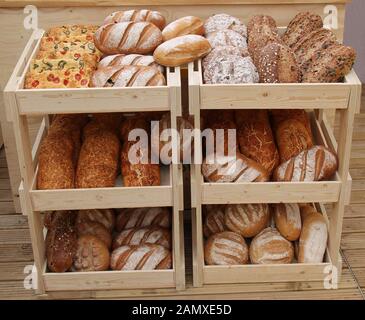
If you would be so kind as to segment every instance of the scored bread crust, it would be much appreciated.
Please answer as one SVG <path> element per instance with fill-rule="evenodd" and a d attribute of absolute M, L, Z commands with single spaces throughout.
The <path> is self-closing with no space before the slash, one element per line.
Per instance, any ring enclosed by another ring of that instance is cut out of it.
<path fill-rule="evenodd" d="M 281 203 L 273 205 L 274 211 L 274 218 L 275 224 L 278 230 L 283 237 L 290 241 L 294 241 L 298 240 L 301 233 L 301 226 L 302 228 L 300 209 L 298 204 L 285 204 Z"/>
<path fill-rule="evenodd" d="M 203 210 L 204 210 L 205 215 L 203 227 L 203 232 L 205 237 L 207 238 L 213 234 L 222 232 L 227 230 L 227 228 L 224 221 L 225 217 L 225 206 L 223 205 L 206 205 Z"/>

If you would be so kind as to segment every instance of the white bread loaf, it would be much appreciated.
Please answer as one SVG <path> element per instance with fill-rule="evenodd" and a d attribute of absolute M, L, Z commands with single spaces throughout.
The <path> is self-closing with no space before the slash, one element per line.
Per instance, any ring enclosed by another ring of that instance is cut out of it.
<path fill-rule="evenodd" d="M 298 204 L 285 204 L 281 203 L 273 205 L 274 211 L 274 215 L 275 223 L 276 227 L 283 237 L 290 241 L 298 240 L 301 232 L 301 225 L 302 227 L 301 220 L 300 209 Z"/>
<path fill-rule="evenodd" d="M 122 54 L 117 54 L 113 55 L 110 55 L 105 57 L 99 62 L 98 67 L 98 68 L 114 66 L 136 65 L 137 66 L 146 66 L 153 67 L 157 68 L 160 72 L 164 72 L 164 68 L 156 63 L 152 55 L 129 54 L 128 55 Z"/>
<path fill-rule="evenodd" d="M 169 24 L 163 29 L 162 33 L 163 41 L 165 41 L 181 36 L 190 34 L 203 35 L 204 31 L 203 21 L 199 18 L 194 16 L 185 16 L 174 21 Z"/>

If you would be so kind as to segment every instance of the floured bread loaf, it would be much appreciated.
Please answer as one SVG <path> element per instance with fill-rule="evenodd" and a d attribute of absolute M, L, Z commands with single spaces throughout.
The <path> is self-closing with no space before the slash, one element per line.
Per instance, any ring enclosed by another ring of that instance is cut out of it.
<path fill-rule="evenodd" d="M 243 36 L 243 37 L 247 37 L 247 29 L 245 25 L 237 18 L 229 15 L 227 14 L 215 14 L 207 19 L 204 24 L 205 34 L 206 35 L 210 34 L 211 33 L 217 31 L 229 29 L 237 32 Z"/>
<path fill-rule="evenodd" d="M 238 33 L 232 30 L 227 29 L 225 30 L 218 31 L 210 33 L 206 36 L 212 47 L 213 48 L 220 47 L 231 46 L 244 49 L 247 48 L 247 43 L 246 38 L 241 35 Z"/>
<path fill-rule="evenodd" d="M 273 205 L 274 211 L 274 215 L 275 223 L 276 227 L 282 236 L 288 240 L 293 241 L 298 240 L 301 233 L 301 227 L 302 227 L 300 211 L 298 204 L 285 204 L 281 203 Z"/>
<path fill-rule="evenodd" d="M 203 232 L 205 237 L 207 238 L 213 234 L 222 232 L 227 230 L 227 227 L 225 225 L 224 218 L 225 212 L 224 214 L 225 206 L 223 205 L 206 205 L 204 208 L 205 215 L 203 227 Z"/>

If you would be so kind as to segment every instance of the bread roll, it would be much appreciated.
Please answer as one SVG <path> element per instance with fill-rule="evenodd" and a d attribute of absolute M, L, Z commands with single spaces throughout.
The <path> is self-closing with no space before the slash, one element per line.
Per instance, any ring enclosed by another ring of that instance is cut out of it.
<path fill-rule="evenodd" d="M 288 47 L 279 43 L 270 43 L 263 47 L 260 53 L 258 58 L 257 67 L 260 77 L 260 83 L 295 83 L 300 82 L 300 73 L 297 61 L 294 52 Z"/>
<path fill-rule="evenodd" d="M 166 66 L 174 67 L 189 63 L 203 57 L 208 54 L 211 50 L 211 46 L 208 40 L 201 36 L 197 35 L 185 35 L 167 41 L 158 46 L 154 52 L 154 57 L 155 61 L 161 65 Z"/>
<path fill-rule="evenodd" d="M 302 230 L 299 241 L 299 246 L 298 263 L 319 263 L 323 262 L 324 254 L 327 246 L 327 242 L 328 234 L 326 220 L 320 213 L 316 212 L 312 212 L 311 214 L 306 216 L 303 221 L 303 225 Z"/>
<path fill-rule="evenodd" d="M 248 261 L 248 248 L 246 243 L 243 237 L 236 233 L 228 231 L 214 234 L 208 238 L 205 244 L 204 249 L 204 257 L 206 265 L 237 265 L 246 264 Z"/>
<path fill-rule="evenodd" d="M 112 237 L 110 231 L 102 224 L 98 222 L 94 221 L 90 221 L 86 220 L 87 221 L 81 221 L 81 222 L 77 224 L 77 232 L 79 237 L 85 235 L 90 235 L 94 236 L 104 242 L 108 249 L 112 248 L 111 247 L 112 241 Z"/>
<path fill-rule="evenodd" d="M 113 270 L 144 270 L 167 269 L 171 269 L 172 265 L 172 256 L 170 251 L 164 247 L 156 244 L 145 244 L 137 246 L 132 246 L 126 245 L 119 247 L 112 252 L 111 259 L 110 263 Z"/>
<path fill-rule="evenodd" d="M 206 36 L 211 45 L 212 48 L 231 46 L 236 47 L 242 49 L 246 49 L 247 47 L 247 39 L 238 33 L 232 30 L 226 29 L 228 30 L 224 30 L 213 32 L 211 33 Z"/>
<path fill-rule="evenodd" d="M 135 10 L 117 11 L 112 13 L 105 18 L 103 24 L 115 23 L 132 21 L 137 22 L 149 22 L 153 24 L 161 30 L 165 27 L 166 23 L 165 18 L 160 12 L 143 9 L 141 10 Z"/>
<path fill-rule="evenodd" d="M 149 67 L 130 65 L 132 66 L 116 66 L 106 67 L 96 70 L 93 75 L 91 81 L 91 87 L 121 87 L 154 86 L 162 86 L 166 84 L 165 78 L 161 72 L 154 67 Z"/>
<path fill-rule="evenodd" d="M 269 119 L 268 114 L 266 110 L 236 110 L 236 121 L 238 125 L 238 129 L 237 136 L 241 153 L 259 163 L 271 174 L 274 169 L 279 165 L 279 154 L 276 146 Z"/>
<path fill-rule="evenodd" d="M 323 27 L 323 23 L 322 18 L 318 15 L 314 13 L 308 12 L 300 12 L 294 17 L 288 25 L 285 33 L 282 38 L 286 45 L 292 47 L 296 45 L 300 39 L 307 35 L 313 31 L 319 29 Z"/>
<path fill-rule="evenodd" d="M 114 54 L 129 54 L 133 53 L 138 54 L 148 54 L 153 52 L 162 41 L 162 34 L 158 27 L 151 23 L 147 22 L 121 22 L 119 23 L 112 23 L 101 26 L 95 33 L 94 38 L 95 46 L 102 52 L 107 55 Z"/>
<path fill-rule="evenodd" d="M 156 67 L 160 72 L 164 72 L 164 68 L 155 62 L 155 61 L 152 55 L 129 54 L 128 55 L 122 54 L 116 54 L 114 55 L 110 55 L 105 57 L 99 62 L 98 67 L 99 68 L 108 67 L 114 67 L 130 65 L 143 66 Z"/>
<path fill-rule="evenodd" d="M 81 223 L 86 222 L 97 222 L 103 225 L 110 232 L 112 232 L 114 228 L 115 222 L 115 215 L 113 210 L 111 209 L 89 209 L 85 210 L 80 210 L 77 212 L 76 221 L 76 226 Z"/>
<path fill-rule="evenodd" d="M 298 155 L 281 164 L 281 165 L 274 170 L 273 177 L 274 181 L 291 181 L 295 182 L 302 181 L 317 181 L 330 179 L 337 169 L 338 165 L 337 156 L 328 149 L 322 146 L 315 146 L 310 149 L 302 152 Z"/>
<path fill-rule="evenodd" d="M 84 235 L 78 238 L 77 244 L 77 248 L 74 260 L 73 267 L 73 271 L 104 271 L 109 269 L 110 255 L 107 247 L 103 241 L 96 237 L 92 235 Z"/>
<path fill-rule="evenodd" d="M 162 33 L 163 41 L 167 41 L 174 38 L 181 36 L 192 34 L 199 35 L 204 35 L 204 29 L 203 22 L 200 18 L 193 16 L 185 16 L 174 21 L 169 24 L 163 29 Z"/>
<path fill-rule="evenodd" d="M 212 163 L 208 162 L 210 157 L 205 158 L 202 165 L 202 173 L 204 177 L 207 182 L 264 182 L 269 180 L 269 174 L 261 165 L 239 153 L 235 157 L 229 156 L 217 156 L 217 159 Z"/>
<path fill-rule="evenodd" d="M 247 29 L 245 25 L 237 18 L 224 13 L 222 14 L 217 14 L 213 15 L 206 20 L 204 24 L 205 34 L 206 35 L 207 35 L 213 32 L 229 29 L 237 32 L 243 36 L 243 37 L 247 37 Z"/>
<path fill-rule="evenodd" d="M 276 227 L 280 233 L 283 237 L 290 241 L 294 241 L 298 240 L 301 232 L 301 227 L 302 225 L 301 220 L 300 209 L 298 204 L 285 204 L 281 203 L 273 205 L 274 211 L 274 215 L 275 223 Z"/>
<path fill-rule="evenodd" d="M 205 237 L 207 238 L 213 234 L 222 232 L 227 230 L 227 229 L 224 222 L 224 214 L 225 206 L 221 205 L 206 205 L 204 208 L 205 215 L 203 227 L 203 232 Z"/>
<path fill-rule="evenodd" d="M 114 238 L 113 243 L 113 249 L 117 248 L 124 245 L 130 245 L 135 246 L 143 244 L 157 244 L 162 246 L 168 249 L 171 249 L 171 232 L 167 229 L 156 226 L 148 226 L 150 227 L 136 228 L 126 229 L 122 231 Z"/>
<path fill-rule="evenodd" d="M 251 243 L 249 252 L 250 256 L 251 263 L 256 264 L 287 264 L 292 262 L 294 255 L 294 251 L 293 244 L 280 235 L 280 233 L 274 228 L 269 227 L 265 229 L 254 238 Z"/>
<path fill-rule="evenodd" d="M 151 208 L 137 208 L 121 209 L 116 219 L 116 231 L 120 232 L 125 229 L 144 227 L 153 226 L 157 226 L 163 228 L 171 228 L 171 213 L 169 208 L 163 207 L 162 208 L 156 207 Z"/>
<path fill-rule="evenodd" d="M 225 211 L 225 217 L 224 221 L 227 229 L 228 229 L 241 235 L 246 238 L 250 238 L 255 236 L 263 230 L 268 225 L 270 217 L 270 210 L 268 204 L 231 204 L 226 206 Z"/>

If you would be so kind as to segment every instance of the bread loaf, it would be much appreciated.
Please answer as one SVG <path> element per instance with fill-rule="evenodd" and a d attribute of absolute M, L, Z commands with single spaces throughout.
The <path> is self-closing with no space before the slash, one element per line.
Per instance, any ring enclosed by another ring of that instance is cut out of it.
<path fill-rule="evenodd" d="M 121 209 L 116 219 L 116 231 L 120 232 L 125 229 L 145 227 L 152 226 L 157 226 L 163 228 L 171 228 L 171 213 L 169 209 L 165 207 L 160 208 L 158 207 L 154 207 L 152 208 L 137 208 Z"/>
<path fill-rule="evenodd" d="M 296 156 L 283 163 L 278 167 L 275 170 L 273 175 L 274 181 L 291 181 L 295 182 L 302 181 L 317 181 L 330 179 L 337 169 L 338 165 L 337 156 L 328 149 L 322 146 L 315 146 L 310 149 L 302 152 Z"/>
<path fill-rule="evenodd" d="M 193 16 L 185 16 L 174 21 L 169 24 L 163 29 L 162 33 L 163 41 L 167 41 L 174 38 L 190 34 L 200 35 L 204 35 L 204 29 L 203 22 L 200 18 Z"/>
<path fill-rule="evenodd" d="M 152 53 L 162 41 L 162 34 L 158 27 L 151 23 L 147 22 L 133 22 L 129 22 L 111 23 L 103 25 L 95 32 L 94 39 L 95 46 L 102 52 L 107 55 L 120 53 L 125 54 L 135 53 L 136 54 L 145 54 Z"/>
<path fill-rule="evenodd" d="M 276 33 L 277 33 L 277 27 L 276 22 L 271 16 L 265 15 L 256 15 L 252 17 L 251 17 L 247 25 L 247 30 L 248 36 L 254 29 L 258 28 L 263 25 L 267 26 L 271 29 Z"/>
<path fill-rule="evenodd" d="M 187 35 L 174 38 L 163 43 L 157 47 L 153 54 L 155 61 L 161 65 L 166 66 L 174 67 L 189 63 L 203 57 L 208 54 L 211 50 L 211 46 L 208 40 L 201 36 L 197 35 Z"/>
<path fill-rule="evenodd" d="M 129 54 L 128 55 L 122 54 L 116 54 L 114 55 L 106 56 L 99 62 L 98 67 L 99 68 L 108 67 L 116 67 L 129 65 L 144 66 L 154 67 L 158 69 L 160 72 L 164 72 L 164 68 L 156 63 L 152 55 Z"/>
<path fill-rule="evenodd" d="M 115 222 L 115 215 L 113 210 L 111 209 L 89 209 L 85 210 L 80 210 L 77 212 L 76 221 L 76 226 L 81 223 L 88 222 L 97 222 L 103 225 L 110 232 L 112 232 L 114 228 Z"/>
<path fill-rule="evenodd" d="M 251 263 L 256 264 L 287 264 L 292 262 L 294 255 L 294 251 L 293 244 L 280 235 L 280 233 L 274 228 L 269 227 L 265 229 L 254 238 L 251 243 L 249 251 Z"/>
<path fill-rule="evenodd" d="M 241 235 L 246 238 L 250 238 L 255 236 L 263 230 L 268 225 L 270 217 L 270 210 L 268 204 L 231 204 L 226 206 L 225 211 L 224 221 L 227 229 L 231 231 L 235 232 Z"/>
<path fill-rule="evenodd" d="M 63 272 L 67 271 L 72 267 L 73 259 L 76 249 L 77 235 L 75 231 L 71 226 L 66 227 L 50 228 L 47 233 L 45 241 L 47 262 L 47 265 L 50 271 L 55 272 Z"/>
<path fill-rule="evenodd" d="M 170 251 L 164 247 L 156 244 L 145 244 L 137 246 L 132 246 L 126 245 L 119 247 L 112 252 L 111 259 L 111 268 L 114 270 L 145 270 L 166 269 L 170 269 L 172 266 L 172 256 Z"/>
<path fill-rule="evenodd" d="M 229 55 L 241 57 L 248 57 L 249 55 L 247 48 L 236 47 L 232 46 L 218 46 L 214 48 L 213 48 L 211 52 L 206 56 L 202 59 L 202 64 L 203 70 L 207 68 L 208 65 L 212 63 L 215 60 L 226 56 Z"/>
<path fill-rule="evenodd" d="M 323 262 L 324 254 L 327 246 L 327 242 L 328 234 L 326 220 L 320 213 L 316 212 L 312 212 L 311 214 L 306 216 L 303 221 L 302 232 L 300 236 L 299 243 L 298 263 L 319 263 Z"/>
<path fill-rule="evenodd" d="M 275 109 L 270 111 L 272 118 L 273 128 L 276 132 L 278 128 L 281 123 L 286 121 L 289 120 L 294 119 L 303 124 L 307 130 L 310 137 L 312 137 L 312 133 L 311 126 L 308 115 L 306 111 L 302 109 Z"/>
<path fill-rule="evenodd" d="M 276 227 L 280 233 L 283 237 L 290 241 L 294 241 L 298 240 L 301 232 L 301 227 L 302 225 L 301 220 L 300 209 L 297 204 L 285 204 L 281 203 L 273 205 L 274 211 L 274 215 L 275 223 Z"/>
<path fill-rule="evenodd" d="M 74 226 L 75 222 L 76 215 L 71 211 L 65 210 L 60 210 L 56 211 L 49 211 L 44 214 L 43 224 L 48 230 L 58 228 L 66 228 Z"/>
<path fill-rule="evenodd" d="M 216 31 L 209 34 L 206 37 L 210 43 L 211 47 L 214 48 L 220 47 L 231 46 L 236 47 L 242 49 L 246 49 L 247 47 L 247 41 L 245 37 L 234 31 L 229 29 L 225 29 L 227 30 Z"/>
<path fill-rule="evenodd" d="M 271 128 L 267 110 L 257 110 L 252 109 L 248 110 L 236 110 L 236 121 L 238 125 L 237 137 L 241 153 L 259 163 L 271 174 L 274 169 L 279 165 L 279 155 Z"/>
<path fill-rule="evenodd" d="M 94 221 L 90 221 L 86 220 L 87 221 L 82 221 L 77 224 L 77 232 L 79 237 L 85 235 L 90 235 L 94 236 L 100 240 L 104 242 L 108 249 L 112 248 L 111 247 L 112 241 L 112 237 L 110 231 L 102 224 L 98 222 Z"/>
<path fill-rule="evenodd" d="M 219 155 L 215 161 L 210 162 L 211 156 L 204 159 L 202 166 L 202 173 L 204 177 L 207 182 L 264 182 L 269 180 L 269 174 L 261 165 L 254 161 L 239 153 L 235 156 L 223 156 Z"/>
<path fill-rule="evenodd" d="M 308 204 L 303 204 L 305 205 L 301 205 L 300 208 L 301 220 L 304 221 L 304 219 L 310 215 L 316 212 L 317 212 L 315 208 L 312 205 Z"/>
<path fill-rule="evenodd" d="M 143 244 L 157 244 L 162 246 L 168 249 L 171 249 L 171 232 L 167 229 L 156 226 L 150 226 L 148 227 L 136 228 L 126 229 L 122 231 L 114 238 L 113 243 L 113 249 L 117 248 L 124 245 L 130 245 L 135 246 Z"/>
<path fill-rule="evenodd" d="M 116 23 L 133 21 L 136 22 L 149 22 L 153 24 L 161 30 L 165 27 L 166 23 L 165 18 L 160 12 L 143 9 L 141 10 L 135 10 L 117 11 L 112 13 L 105 18 L 103 24 Z"/>
<path fill-rule="evenodd" d="M 224 222 L 224 214 L 225 206 L 221 205 L 207 205 L 204 207 L 205 219 L 204 217 L 203 232 L 205 237 L 207 238 L 213 234 L 219 233 L 227 230 L 227 229 Z"/>
<path fill-rule="evenodd" d="M 247 29 L 245 25 L 237 18 L 224 13 L 222 14 L 216 14 L 208 18 L 204 23 L 205 35 L 207 35 L 213 32 L 229 29 L 237 32 L 243 36 L 243 37 L 247 37 Z"/>
<path fill-rule="evenodd" d="M 78 238 L 77 244 L 77 248 L 74 260 L 73 267 L 73 271 L 104 271 L 109 269 L 110 255 L 108 249 L 103 241 L 96 237 L 91 235 L 83 235 Z"/>
<path fill-rule="evenodd" d="M 319 29 L 323 27 L 323 23 L 322 18 L 318 15 L 314 13 L 308 12 L 300 12 L 293 18 L 289 24 L 285 33 L 282 38 L 286 45 L 292 47 L 296 45 L 300 39 L 307 35 L 313 31 Z"/>
<path fill-rule="evenodd" d="M 277 43 L 270 43 L 263 47 L 258 57 L 257 67 L 259 74 L 261 83 L 295 83 L 300 81 L 300 73 L 299 69 L 294 52 L 288 47 L 284 45 Z"/>
<path fill-rule="evenodd" d="M 91 81 L 91 87 L 125 87 L 148 86 L 162 86 L 166 84 L 165 78 L 161 72 L 154 67 L 149 67 L 132 65 L 130 66 L 114 66 L 106 67 L 96 70 L 93 75 Z"/>

